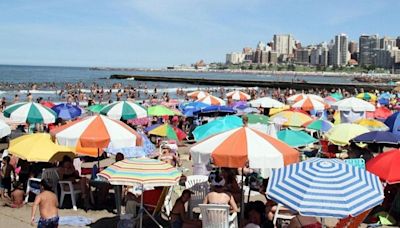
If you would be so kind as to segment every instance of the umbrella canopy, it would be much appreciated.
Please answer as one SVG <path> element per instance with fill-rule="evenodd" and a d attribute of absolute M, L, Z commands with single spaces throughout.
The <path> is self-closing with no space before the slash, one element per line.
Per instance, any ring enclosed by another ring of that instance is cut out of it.
<path fill-rule="evenodd" d="M 193 115 L 196 116 L 213 116 L 217 115 L 221 116 L 222 115 L 224 116 L 228 114 L 232 114 L 236 113 L 236 109 L 235 111 L 232 107 L 215 105 L 213 105 L 193 111 Z"/>
<path fill-rule="evenodd" d="M 157 106 L 153 106 L 149 107 L 147 111 L 149 116 L 172 116 L 177 115 L 177 112 L 162 105 L 155 105 Z"/>
<path fill-rule="evenodd" d="M 187 96 L 193 99 L 200 99 L 205 97 L 209 95 L 209 93 L 204 91 L 195 91 L 193 92 L 187 93 Z"/>
<path fill-rule="evenodd" d="M 382 120 L 386 120 L 391 114 L 392 116 L 392 111 L 386 107 L 384 106 L 383 106 L 376 108 L 376 109 L 374 113 L 374 118 Z"/>
<path fill-rule="evenodd" d="M 375 101 L 377 100 L 377 96 L 371 93 L 360 93 L 355 97 L 368 101 Z"/>
<path fill-rule="evenodd" d="M 372 104 L 361 99 L 353 97 L 349 98 L 347 98 L 334 103 L 330 106 L 334 109 L 340 111 L 352 111 L 356 112 L 369 111 L 375 111 L 375 106 Z"/>
<path fill-rule="evenodd" d="M 271 116 L 270 120 L 271 119 L 273 121 L 276 119 L 287 119 L 285 120 L 287 121 L 283 122 L 283 126 L 287 126 L 300 127 L 307 122 L 312 120 L 312 118 L 308 115 L 300 112 L 290 111 L 283 111 Z"/>
<path fill-rule="evenodd" d="M 394 150 L 387 151 L 383 153 L 382 153 L 368 161 L 366 165 L 366 169 L 370 172 L 378 176 L 383 180 L 390 184 L 395 184 L 400 183 L 400 167 L 398 163 L 400 159 L 400 150 L 398 149 L 392 149 Z"/>
<path fill-rule="evenodd" d="M 355 123 L 365 127 L 369 129 L 367 130 L 374 131 L 388 131 L 389 129 L 389 127 L 385 125 L 385 124 L 380 121 L 373 119 L 367 119 L 363 118 L 355 122 Z"/>
<path fill-rule="evenodd" d="M 101 109 L 100 113 L 104 115 L 106 115 L 112 119 L 121 120 L 119 119 L 127 120 L 131 119 L 147 117 L 147 110 L 141 106 L 133 102 L 127 101 L 119 101 L 108 105 Z"/>
<path fill-rule="evenodd" d="M 341 93 L 337 92 L 333 93 L 331 93 L 330 96 L 334 98 L 338 101 L 342 99 L 343 99 L 343 95 Z"/>
<path fill-rule="evenodd" d="M 228 116 L 224 117 L 218 118 L 206 124 L 196 127 L 194 131 L 193 130 L 193 135 L 195 140 L 198 141 L 202 140 L 212 135 L 213 135 L 229 130 L 243 126 L 243 122 L 242 119 L 236 116 Z"/>
<path fill-rule="evenodd" d="M 151 155 L 155 152 L 157 148 L 155 146 L 145 134 L 138 132 L 141 136 L 142 137 L 143 145 L 141 146 L 132 147 L 124 148 L 114 148 L 110 147 L 106 149 L 106 152 L 112 154 L 116 155 L 117 153 L 121 153 L 123 154 L 125 158 L 133 158 L 146 157 Z"/>
<path fill-rule="evenodd" d="M 400 136 L 400 116 L 399 114 L 400 112 L 396 112 L 394 113 L 386 119 L 384 123 L 389 127 L 389 131 L 395 134 L 399 134 Z"/>
<path fill-rule="evenodd" d="M 280 108 L 271 108 L 268 114 L 271 116 L 283 111 L 289 110 L 291 109 L 289 105 L 285 105 L 284 107 Z"/>
<path fill-rule="evenodd" d="M 10 153 L 22 159 L 26 160 L 30 162 L 50 162 L 61 161 L 65 155 L 70 157 L 74 157 L 75 155 L 70 148 L 58 145 L 53 142 L 51 138 L 50 134 L 42 133 L 36 133 L 34 134 L 24 135 L 10 141 L 9 149 Z"/>
<path fill-rule="evenodd" d="M 303 162 L 287 166 L 280 169 L 273 169 L 267 188 L 268 197 L 275 201 L 280 203 L 305 216 L 344 218 L 350 215 L 354 217 L 382 203 L 384 196 L 382 184 L 380 183 L 379 178 L 363 169 L 348 164 L 338 159 L 330 159 L 312 158 Z"/>
<path fill-rule="evenodd" d="M 232 98 L 234 100 L 247 100 L 251 99 L 251 96 L 249 94 L 239 91 L 233 91 L 226 94 L 227 99 L 228 98 Z"/>
<path fill-rule="evenodd" d="M 263 97 L 255 100 L 250 101 L 250 105 L 253 107 L 271 108 L 281 108 L 285 107 L 285 104 L 269 97 Z"/>
<path fill-rule="evenodd" d="M 57 114 L 52 110 L 40 104 L 31 102 L 21 102 L 9 106 L 5 109 L 3 113 L 5 117 L 10 118 L 13 122 L 20 123 L 28 123 L 32 124 L 37 123 L 43 123 L 45 124 L 54 123 L 56 118 L 57 118 Z"/>
<path fill-rule="evenodd" d="M 331 96 L 326 96 L 328 97 L 324 97 L 324 101 L 328 104 L 330 105 L 338 101 L 339 100 Z"/>
<path fill-rule="evenodd" d="M 211 95 L 207 95 L 209 96 L 206 96 L 197 100 L 198 102 L 202 102 L 207 104 L 210 105 L 219 105 L 221 106 L 226 105 L 226 102 L 223 100 L 217 97 Z"/>
<path fill-rule="evenodd" d="M 120 121 L 114 120 L 102 115 L 97 115 L 95 116 L 91 116 L 78 120 L 72 122 L 54 129 L 50 132 L 52 136 L 56 138 L 57 142 L 61 145 L 69 147 L 73 147 L 96 148 L 101 149 L 110 147 L 115 148 L 121 148 L 138 146 L 142 145 L 141 136 L 135 131 L 127 125 Z M 86 155 L 91 156 L 99 156 L 97 151 L 89 150 Z"/>
<path fill-rule="evenodd" d="M 258 114 L 250 114 L 246 115 L 248 119 L 248 123 L 251 124 L 258 124 L 256 123 L 265 124 L 269 124 L 269 117 L 264 115 Z"/>
<path fill-rule="evenodd" d="M 238 168 L 243 166 L 244 168 L 248 162 L 250 168 L 278 168 L 288 164 L 294 163 L 299 161 L 299 152 L 286 144 L 285 143 L 270 136 L 248 127 L 239 127 L 213 136 L 199 142 L 193 146 L 190 150 L 192 157 L 194 163 L 208 163 L 211 157 L 215 165 L 222 167 Z"/>
<path fill-rule="evenodd" d="M 400 135 L 397 135 L 390 132 L 382 131 L 372 131 L 360 135 L 351 140 L 355 142 L 370 143 L 389 144 L 400 144 Z"/>
<path fill-rule="evenodd" d="M 200 102 L 187 102 L 189 103 L 184 103 L 179 106 L 180 110 L 182 111 L 183 115 L 190 117 L 194 116 L 193 115 L 193 112 L 202 109 L 200 108 L 205 108 L 209 106 L 211 106 L 210 105 Z"/>
<path fill-rule="evenodd" d="M 80 107 L 67 103 L 63 103 L 56 105 L 51 108 L 57 115 L 57 117 L 62 119 L 65 120 L 69 120 L 74 119 L 78 117 L 82 114 L 82 111 Z"/>
<path fill-rule="evenodd" d="M 186 134 L 180 129 L 172 126 L 173 125 L 168 124 L 164 123 L 166 124 L 161 124 L 155 127 L 148 131 L 148 134 L 151 134 L 165 137 L 169 139 L 178 140 L 180 141 L 186 138 Z"/>
<path fill-rule="evenodd" d="M 87 107 L 87 110 L 91 111 L 89 112 L 100 113 L 101 109 L 103 109 L 105 105 L 101 104 L 93 104 L 95 105 L 90 105 L 92 106 Z"/>
<path fill-rule="evenodd" d="M 333 126 L 326 134 L 326 135 L 329 141 L 334 144 L 337 145 L 343 146 L 348 145 L 350 140 L 362 134 L 369 132 L 369 131 L 366 127 L 356 124 L 347 123 L 343 123 Z"/>
<path fill-rule="evenodd" d="M 323 98 L 317 95 L 311 94 L 306 94 L 302 93 L 300 94 L 296 94 L 291 96 L 287 98 L 287 100 L 289 103 L 293 103 L 297 102 L 306 98 L 309 98 L 321 101 L 322 102 L 324 101 Z"/>
<path fill-rule="evenodd" d="M 291 106 L 294 108 L 301 109 L 307 111 L 313 110 L 320 111 L 324 110 L 330 107 L 329 106 L 329 105 L 323 101 L 317 100 L 318 99 L 313 99 L 309 97 L 307 97 L 303 99 L 299 101 L 298 101 Z"/>
<path fill-rule="evenodd" d="M 286 129 L 278 132 L 277 135 L 278 139 L 286 143 L 292 147 L 298 147 L 305 146 L 312 143 L 319 141 L 303 131 L 295 131 Z"/>
<path fill-rule="evenodd" d="M 2 138 L 11 134 L 11 129 L 9 125 L 4 121 L 0 119 L 0 138 Z"/>
<path fill-rule="evenodd" d="M 304 124 L 303 123 L 303 127 L 308 128 L 306 129 L 316 130 L 324 133 L 328 131 L 333 127 L 333 123 L 330 122 L 330 121 L 319 119 L 315 120 L 312 120 Z"/>
<path fill-rule="evenodd" d="M 41 101 L 40 104 L 46 107 L 51 108 L 56 105 L 52 102 L 50 101 Z"/>

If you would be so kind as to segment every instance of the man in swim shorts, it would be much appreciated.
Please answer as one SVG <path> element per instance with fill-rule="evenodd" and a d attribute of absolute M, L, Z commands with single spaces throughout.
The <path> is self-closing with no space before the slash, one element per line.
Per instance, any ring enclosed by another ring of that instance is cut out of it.
<path fill-rule="evenodd" d="M 39 206 L 40 218 L 38 224 L 38 228 L 57 228 L 59 220 L 58 213 L 58 201 L 56 195 L 52 191 L 50 186 L 46 180 L 42 180 L 40 184 L 41 188 L 41 193 L 36 196 L 32 209 L 31 216 L 31 224 L 33 224 L 35 219 L 35 215 L 37 206 Z"/>

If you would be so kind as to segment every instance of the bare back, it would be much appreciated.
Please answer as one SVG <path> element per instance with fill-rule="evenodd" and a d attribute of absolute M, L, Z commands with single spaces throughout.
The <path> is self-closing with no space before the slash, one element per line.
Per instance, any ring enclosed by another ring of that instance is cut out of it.
<path fill-rule="evenodd" d="M 38 195 L 35 200 L 35 204 L 39 205 L 40 216 L 45 219 L 48 219 L 54 217 L 58 215 L 58 201 L 56 195 L 52 192 L 48 191 L 44 191 Z"/>

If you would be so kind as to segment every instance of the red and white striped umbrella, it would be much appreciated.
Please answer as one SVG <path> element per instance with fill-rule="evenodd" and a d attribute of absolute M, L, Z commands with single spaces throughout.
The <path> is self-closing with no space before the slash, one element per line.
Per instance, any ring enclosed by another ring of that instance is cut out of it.
<path fill-rule="evenodd" d="M 266 134 L 248 127 L 239 127 L 210 137 L 201 141 L 193 146 L 190 150 L 192 158 L 194 163 L 208 163 L 211 157 L 215 165 L 222 167 L 229 167 L 234 168 L 245 167 L 246 163 L 249 162 L 249 167 L 254 168 L 280 168 L 291 163 L 295 163 L 299 161 L 299 152 L 285 143 Z"/>
<path fill-rule="evenodd" d="M 249 94 L 239 91 L 234 91 L 230 92 L 226 94 L 227 98 L 232 98 L 234 100 L 240 100 L 242 101 L 251 99 L 251 96 Z"/>
<path fill-rule="evenodd" d="M 209 93 L 204 91 L 196 91 L 188 93 L 187 92 L 187 96 L 188 96 L 193 99 L 200 99 L 205 97 L 209 95 Z"/>
<path fill-rule="evenodd" d="M 287 98 L 287 101 L 290 103 L 294 103 L 306 98 L 309 98 L 321 101 L 322 102 L 324 102 L 324 99 L 321 97 L 317 95 L 311 94 L 306 94 L 302 93 L 300 94 L 296 94 L 291 96 Z"/>
<path fill-rule="evenodd" d="M 291 106 L 294 108 L 301 109 L 307 111 L 313 110 L 320 111 L 324 110 L 330 107 L 329 106 L 329 105 L 323 101 L 317 100 L 318 99 L 313 99 L 309 97 L 307 97 L 303 99 L 299 101 L 298 101 Z"/>
<path fill-rule="evenodd" d="M 221 106 L 226 104 L 227 103 L 223 100 L 217 97 L 210 95 L 207 96 L 202 98 L 198 100 L 197 101 L 197 102 L 201 102 L 209 105 L 219 105 Z"/>

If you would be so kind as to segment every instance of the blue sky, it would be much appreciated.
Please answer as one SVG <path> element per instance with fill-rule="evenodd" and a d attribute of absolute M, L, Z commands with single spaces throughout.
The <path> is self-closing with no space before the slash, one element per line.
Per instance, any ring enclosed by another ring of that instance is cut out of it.
<path fill-rule="evenodd" d="M 273 34 L 290 33 L 304 44 L 318 43 L 331 40 L 336 33 L 347 33 L 352 40 L 357 40 L 360 34 L 371 34 L 388 35 L 394 37 L 400 36 L 399 24 L 400 18 L 399 10 L 400 0 L 239 0 L 141 0 L 134 1 L 126 0 L 41 0 L 27 1 L 13 0 L 11 1 L 0 1 L 0 64 L 60 65 L 69 66 L 160 67 L 182 63 L 189 64 L 203 58 L 206 62 L 224 61 L 226 52 L 240 51 L 242 47 L 256 45 L 258 41 L 270 42 Z"/>

